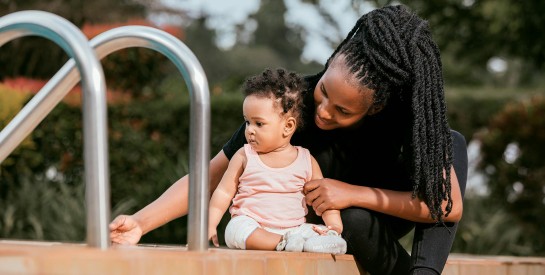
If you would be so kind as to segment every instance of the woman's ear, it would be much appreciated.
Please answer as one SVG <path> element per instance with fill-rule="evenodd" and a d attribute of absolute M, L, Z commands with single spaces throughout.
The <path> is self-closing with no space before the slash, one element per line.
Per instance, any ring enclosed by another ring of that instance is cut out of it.
<path fill-rule="evenodd" d="M 378 113 L 385 107 L 385 104 L 378 104 L 380 105 L 373 104 L 369 109 L 368 113 L 366 114 L 370 116 Z"/>
<path fill-rule="evenodd" d="M 283 136 L 286 137 L 290 136 L 295 132 L 297 125 L 296 120 L 295 118 L 290 116 L 285 121 L 283 132 Z"/>

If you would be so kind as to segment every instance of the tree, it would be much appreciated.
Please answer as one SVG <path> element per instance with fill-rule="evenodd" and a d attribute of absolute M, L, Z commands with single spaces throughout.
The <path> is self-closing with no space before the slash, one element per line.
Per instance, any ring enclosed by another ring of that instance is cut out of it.
<path fill-rule="evenodd" d="M 146 14 L 146 10 L 144 5 L 135 0 L 114 1 L 104 0 L 87 1 L 81 0 L 74 1 L 64 0 L 41 1 L 37 0 L 8 0 L 0 2 L 0 15 L 4 15 L 23 10 L 40 10 L 50 12 L 58 15 L 66 19 L 81 28 L 85 23 L 107 23 L 123 21 L 136 17 L 143 18 Z M 0 51 L 0 80 L 8 76 L 24 76 L 48 79 L 57 72 L 68 59 L 67 54 L 57 45 L 46 39 L 38 37 L 24 37 L 24 38 L 13 40 L 2 47 Z"/>
<path fill-rule="evenodd" d="M 316 63 L 304 64 L 301 60 L 304 43 L 301 37 L 302 30 L 296 27 L 287 27 L 284 18 L 286 7 L 283 1 L 275 1 L 263 0 L 258 11 L 247 19 L 254 22 L 257 26 L 248 39 L 239 31 L 235 45 L 228 49 L 219 49 L 215 42 L 215 32 L 207 27 L 206 22 L 210 19 L 210 15 L 201 13 L 199 18 L 194 18 L 186 29 L 186 37 L 184 41 L 195 54 L 203 67 L 210 83 L 212 91 L 237 91 L 246 77 L 259 73 L 265 68 L 283 67 L 301 73 L 317 73 L 322 67 Z M 234 27 L 239 30 L 244 30 L 244 23 Z"/>
<path fill-rule="evenodd" d="M 253 46 L 260 47 L 267 47 L 273 52 L 280 55 L 281 53 L 279 65 L 286 67 L 291 67 L 296 66 L 295 64 L 300 63 L 300 58 L 304 44 L 297 30 L 291 29 L 286 26 L 284 18 L 287 9 L 283 1 L 265 0 L 261 0 L 261 7 L 258 12 L 251 17 L 257 24 L 257 28 L 254 33 Z"/>
<path fill-rule="evenodd" d="M 529 100 L 509 104 L 493 118 L 487 130 L 479 134 L 478 138 L 482 143 L 482 160 L 479 167 L 487 176 L 492 199 L 497 205 L 504 206 L 509 213 L 512 221 L 516 221 L 517 226 L 521 228 L 525 236 L 533 236 L 533 241 L 531 245 L 532 252 L 542 256 L 545 252 L 545 230 L 538 222 L 545 214 L 545 210 L 543 206 L 545 201 L 545 161 L 543 157 L 545 150 L 545 97 L 533 97 Z"/>
<path fill-rule="evenodd" d="M 545 19 L 542 15 L 545 11 L 545 1 L 484 0 L 459 0 L 455 1 L 404 1 L 421 16 L 429 21 L 433 34 L 442 52 L 453 57 L 454 62 L 467 63 L 469 68 L 481 68 L 481 73 L 485 68 L 490 58 L 497 56 L 502 57 L 512 64 L 523 63 L 510 73 L 515 74 L 519 84 L 529 81 L 537 69 L 545 69 L 545 36 L 541 35 L 545 23 Z"/>

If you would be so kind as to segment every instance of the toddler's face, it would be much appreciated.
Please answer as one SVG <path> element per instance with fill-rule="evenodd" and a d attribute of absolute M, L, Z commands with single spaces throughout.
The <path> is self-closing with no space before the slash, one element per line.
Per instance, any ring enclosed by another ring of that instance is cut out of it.
<path fill-rule="evenodd" d="M 245 98 L 243 105 L 243 112 L 246 125 L 245 134 L 247 142 L 251 145 L 254 150 L 260 153 L 266 153 L 274 150 L 284 145 L 286 139 L 283 135 L 285 124 L 285 119 L 280 108 L 275 106 L 275 102 L 270 98 L 261 97 L 250 95 Z"/>

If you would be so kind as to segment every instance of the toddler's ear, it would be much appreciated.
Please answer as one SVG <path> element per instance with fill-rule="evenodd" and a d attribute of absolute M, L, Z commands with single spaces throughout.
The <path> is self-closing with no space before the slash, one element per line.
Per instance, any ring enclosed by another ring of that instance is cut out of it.
<path fill-rule="evenodd" d="M 294 117 L 288 117 L 285 122 L 283 134 L 285 138 L 291 135 L 295 132 L 297 125 L 296 121 Z"/>

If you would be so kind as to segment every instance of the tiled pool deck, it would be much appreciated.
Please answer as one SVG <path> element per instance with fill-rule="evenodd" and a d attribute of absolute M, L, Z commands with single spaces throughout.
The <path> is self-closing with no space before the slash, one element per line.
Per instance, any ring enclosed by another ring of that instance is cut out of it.
<path fill-rule="evenodd" d="M 351 254 L 333 257 L 327 254 L 232 250 L 228 249 L 211 249 L 206 252 L 190 252 L 183 246 L 153 246 L 149 245 L 116 247 L 103 251 L 80 244 L 67 244 L 43 242 L 0 240 L 0 275 L 29 274 L 172 274 L 249 275 L 272 274 L 276 275 L 289 274 L 328 274 L 341 275 L 360 274 Z M 545 275 L 545 258 L 487 256 L 452 254 L 448 261 L 443 274 L 448 275 Z"/>

